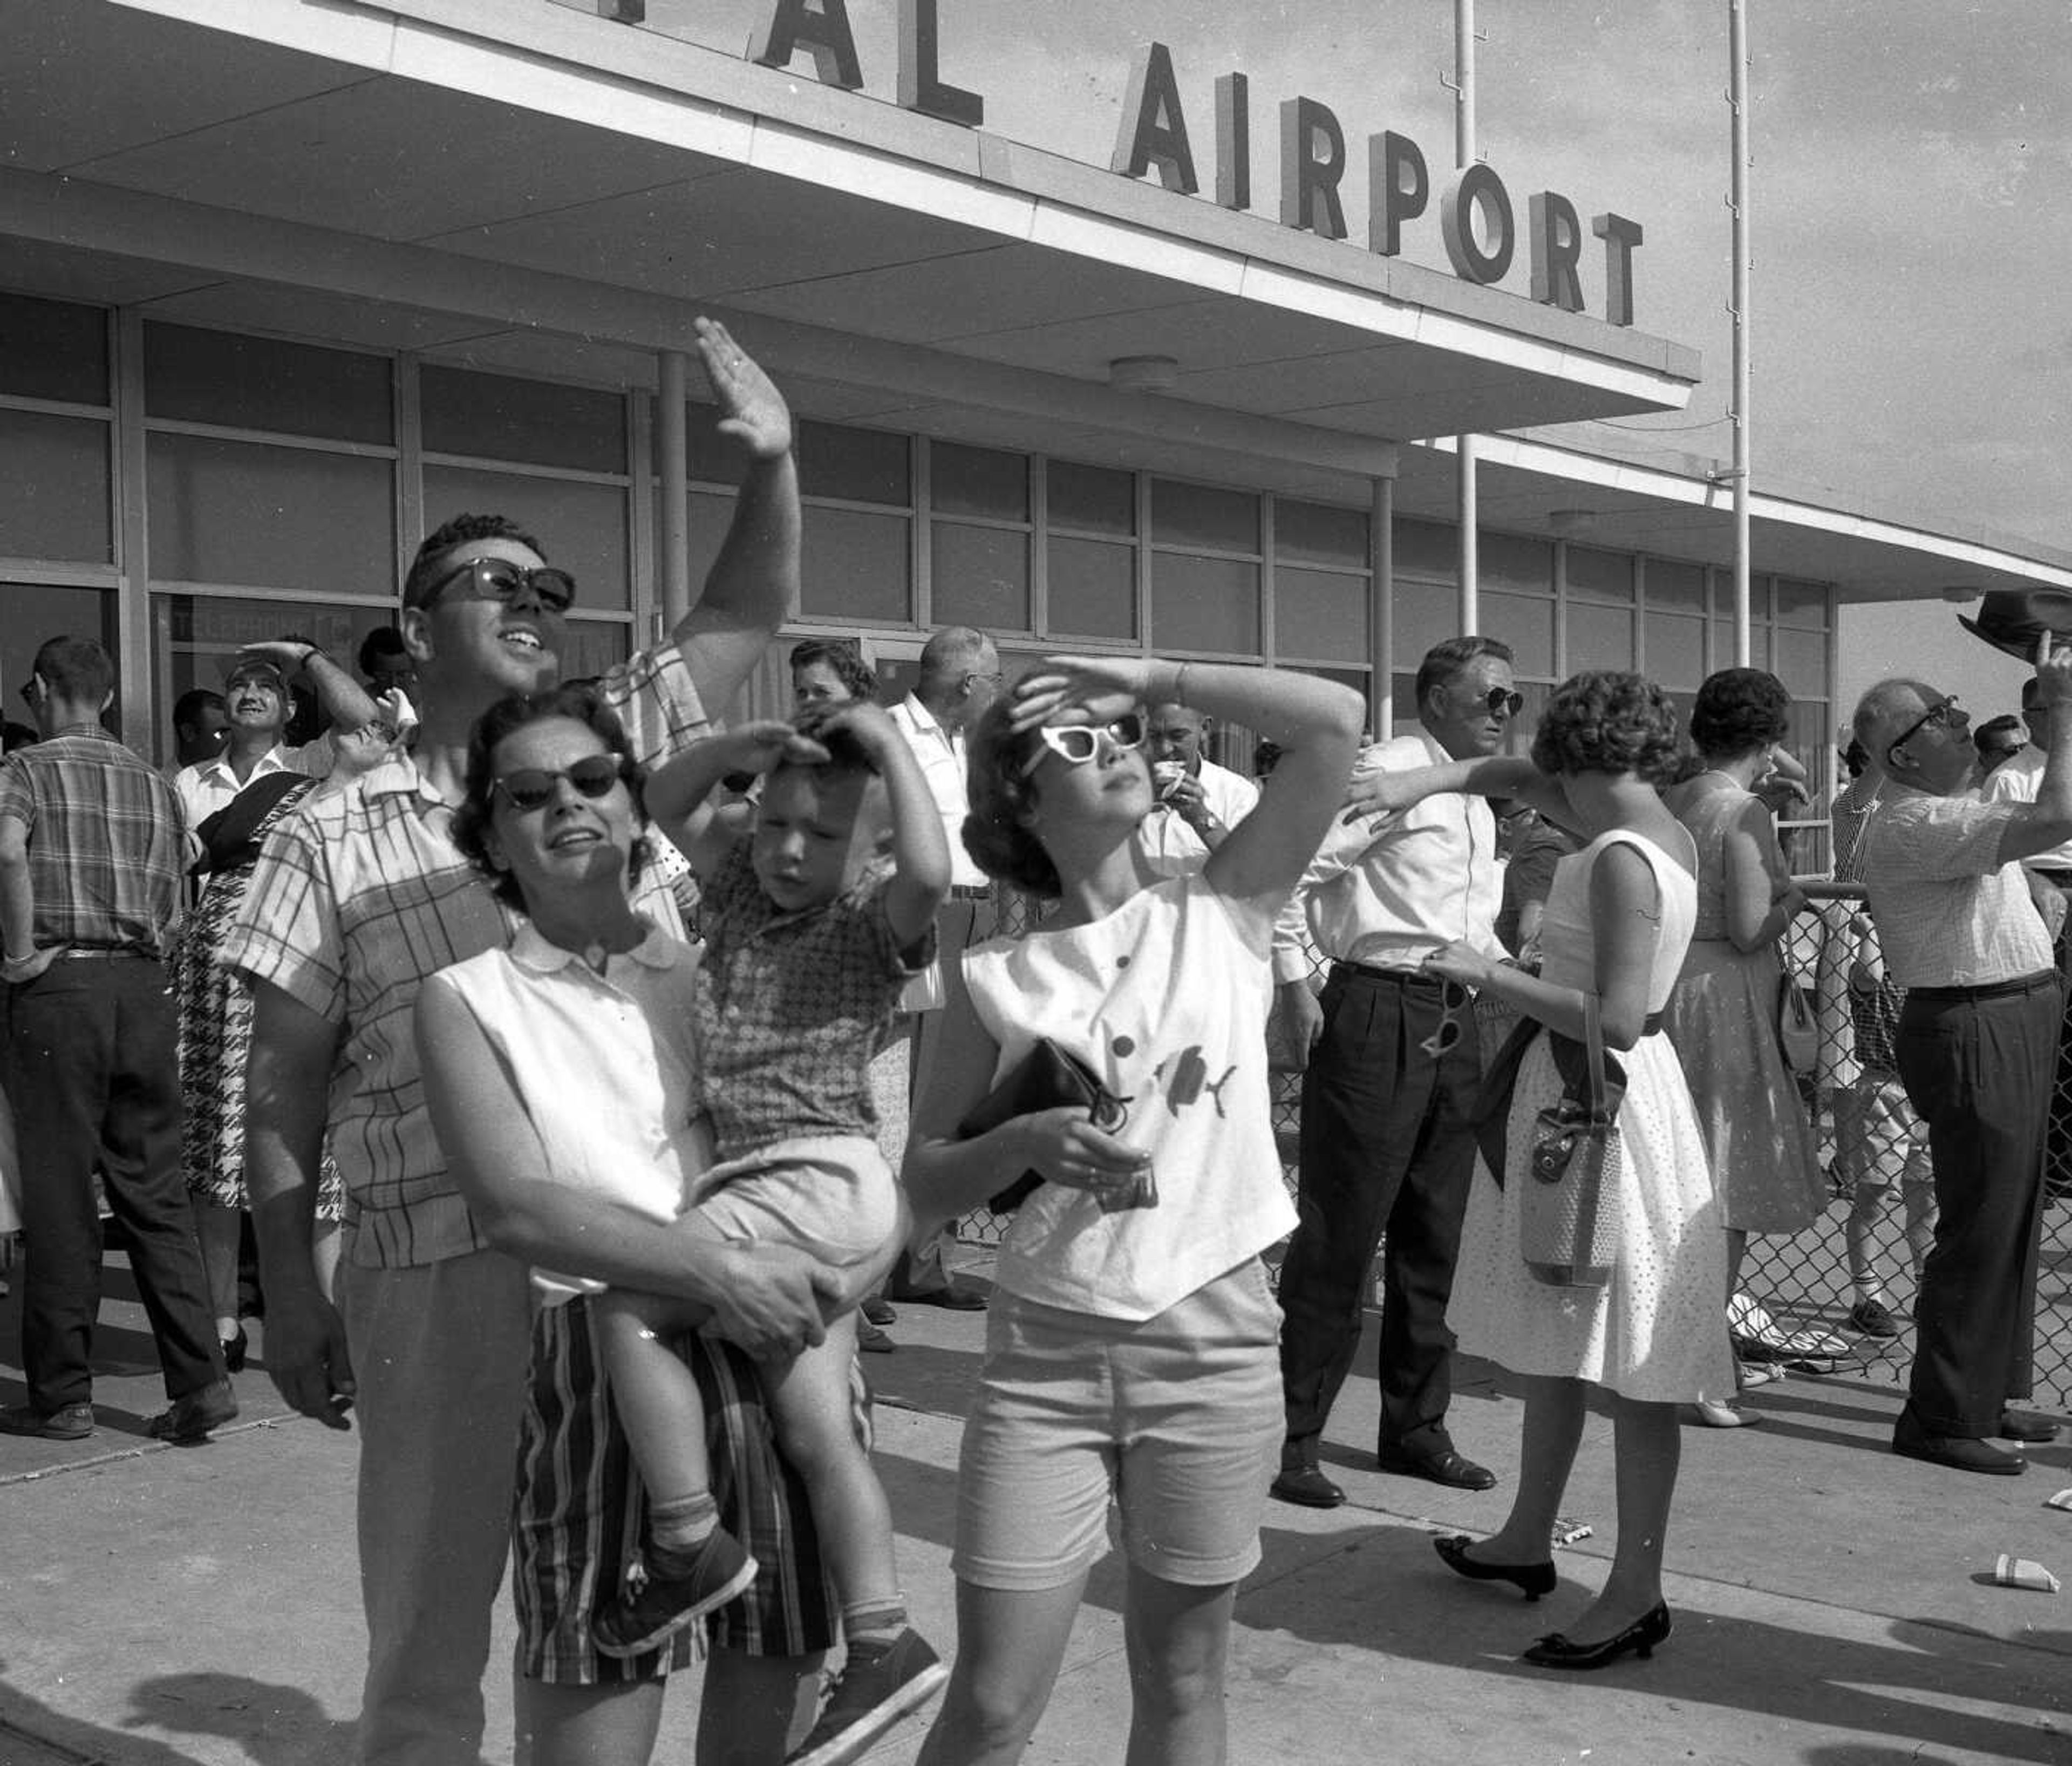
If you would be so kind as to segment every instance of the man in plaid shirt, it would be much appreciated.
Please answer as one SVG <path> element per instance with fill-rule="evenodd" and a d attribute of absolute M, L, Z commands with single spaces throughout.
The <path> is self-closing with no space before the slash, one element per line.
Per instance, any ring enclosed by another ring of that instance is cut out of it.
<path fill-rule="evenodd" d="M 147 1426 L 158 1438 L 191 1443 L 237 1414 L 216 1333 L 179 1161 L 180 1101 L 175 1054 L 175 1020 L 163 962 L 178 914 L 185 853 L 184 820 L 171 788 L 99 721 L 113 696 L 113 665 L 98 642 L 61 636 L 40 647 L 26 692 L 45 740 L 10 755 L 0 771 L 0 920 L 6 997 L 6 1090 L 16 1115 L 28 1258 L 24 1289 L 23 1351 L 30 1402 L 0 1411 L 0 1431 L 62 1439 L 85 1438 L 94 1428 L 89 1354 L 100 1290 L 101 1238 L 92 1175 L 98 1152 L 110 1205 L 128 1234 L 132 1267 L 156 1343 L 171 1407 Z"/>
<path fill-rule="evenodd" d="M 223 959 L 253 980 L 256 999 L 248 1164 L 269 1304 L 267 1365 L 290 1403 L 334 1428 L 360 1419 L 360 1544 L 370 1648 L 358 1752 L 383 1766 L 475 1766 L 492 1604 L 505 1566 L 522 1425 L 525 1472 L 516 1489 L 520 1734 L 614 1733 L 613 1757 L 645 1757 L 665 1664 L 601 1661 L 589 1646 L 587 1599 L 620 1543 L 612 1532 L 626 1463 L 599 1444 L 612 1433 L 589 1346 L 557 1321 L 534 1337 L 527 1295 L 528 1263 L 697 1300 L 713 1309 L 715 1333 L 754 1355 L 791 1353 L 820 1334 L 819 1270 L 800 1254 L 701 1241 L 557 1186 L 462 1192 L 439 1148 L 424 1104 L 411 1013 L 427 974 L 509 941 L 513 922 L 450 836 L 475 719 L 503 696 L 551 687 L 559 676 L 574 585 L 530 537 L 502 517 L 460 516 L 426 540 L 405 583 L 401 631 L 417 669 L 420 729 L 413 751 L 310 808 L 269 840 Z M 732 696 L 796 601 L 800 521 L 790 415 L 779 392 L 720 327 L 699 320 L 699 351 L 728 433 L 750 456 L 730 529 L 698 603 L 664 646 L 610 671 L 600 684 L 644 763 L 672 753 Z M 770 1602 L 721 1634 L 706 1697 L 741 1735 L 775 1724 L 775 1758 L 802 1671 L 831 1643 L 808 1514 L 779 1515 Z M 311 1209 L 326 1126 L 348 1188 L 347 1242 L 333 1307 L 310 1263 Z M 749 1370 L 742 1402 L 716 1407 L 734 1431 L 759 1397 Z M 707 1373 L 723 1358 L 701 1349 L 693 1361 Z"/>

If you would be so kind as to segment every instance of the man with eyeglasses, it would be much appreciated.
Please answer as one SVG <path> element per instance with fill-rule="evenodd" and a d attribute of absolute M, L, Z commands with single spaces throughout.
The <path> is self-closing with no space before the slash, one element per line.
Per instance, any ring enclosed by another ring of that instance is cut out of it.
<path fill-rule="evenodd" d="M 516 1709 L 520 1736 L 616 1735 L 615 1757 L 643 1758 L 660 1694 L 652 1660 L 629 1682 L 590 1649 L 587 1594 L 617 1561 L 609 1423 L 586 1348 L 544 1324 L 536 1355 L 525 1287 L 529 1263 L 704 1302 L 717 1333 L 752 1356 L 787 1355 L 820 1335 L 819 1270 L 798 1252 L 716 1243 L 622 1220 L 608 1204 L 569 1193 L 520 1198 L 492 1219 L 471 1215 L 437 1143 L 424 1103 L 410 1016 L 427 974 L 510 941 L 514 920 L 450 838 L 475 720 L 498 699 L 554 685 L 569 656 L 575 583 L 520 526 L 500 516 L 461 515 L 426 539 L 405 581 L 400 630 L 417 674 L 416 744 L 343 793 L 313 803 L 268 844 L 223 957 L 252 980 L 257 999 L 247 1162 L 269 1301 L 266 1365 L 294 1408 L 338 1429 L 360 1419 L 360 1542 L 370 1649 L 358 1757 L 380 1766 L 473 1766 L 479 1757 L 491 1612 L 514 1532 L 520 1631 Z M 722 327 L 700 318 L 697 346 L 726 433 L 749 455 L 731 525 L 698 602 L 664 644 L 605 674 L 598 685 L 645 764 L 675 753 L 733 696 L 797 600 L 800 521 L 791 417 L 781 395 Z M 795 1506 L 777 1521 L 791 1591 L 716 1645 L 706 1696 L 728 1719 L 701 1731 L 701 1759 L 726 1727 L 775 1756 L 829 1629 L 808 1516 Z M 327 1127 L 352 1202 L 335 1301 L 316 1284 L 309 1257 L 312 1200 Z M 754 1370 L 732 1350 L 701 1345 L 693 1365 L 734 1382 L 724 1451 L 748 1485 L 765 1481 Z M 524 1415 L 524 1472 L 513 1487 Z"/>
<path fill-rule="evenodd" d="M 1445 1320 L 1475 1154 L 1472 1113 L 1482 1071 L 1474 1013 L 1463 992 L 1422 971 L 1422 959 L 1445 944 L 1464 939 L 1495 959 L 1506 955 L 1494 931 L 1502 896 L 1494 816 L 1486 799 L 1448 794 L 1383 823 L 1338 823 L 1309 867 L 1298 893 L 1315 946 L 1332 965 L 1319 1003 L 1304 980 L 1281 980 L 1280 994 L 1289 1046 L 1308 1055 L 1301 1103 L 1299 1224 L 1282 1267 L 1281 1366 L 1288 1428 L 1273 1495 L 1302 1506 L 1335 1507 L 1345 1492 L 1318 1467 L 1322 1433 L 1359 1345 L 1369 1275 L 1378 1245 L 1385 1243 L 1379 1372 L 1382 1406 L 1376 1453 L 1382 1469 L 1470 1491 L 1491 1488 L 1496 1476 L 1456 1450 L 1448 1431 L 1453 1338 Z M 1498 752 L 1520 708 L 1509 647 L 1492 639 L 1466 636 L 1440 643 L 1425 655 L 1415 681 L 1420 731 L 1368 749 L 1354 774 L 1405 769 Z"/>
<path fill-rule="evenodd" d="M 935 632 L 923 649 L 917 684 L 889 713 L 915 753 L 943 819 L 952 858 L 952 887 L 937 916 L 937 962 L 911 984 L 901 1004 L 911 1033 L 906 1041 L 911 1062 L 910 1098 L 923 1092 L 938 1046 L 945 997 L 943 969 L 958 962 L 964 948 L 995 935 L 999 919 L 991 883 L 965 849 L 961 832 L 968 811 L 965 738 L 1001 689 L 1004 672 L 993 639 L 972 626 L 950 626 Z M 984 1308 L 983 1296 L 951 1279 L 943 1262 L 943 1245 L 955 1233 L 953 1225 L 899 1257 L 879 1298 L 865 1308 L 873 1324 L 891 1321 L 890 1300 L 969 1311 Z"/>
<path fill-rule="evenodd" d="M 1915 1305 L 1916 1344 L 1907 1403 L 1894 1427 L 1893 1451 L 1903 1456 L 1980 1474 L 2019 1474 L 2026 1461 L 1992 1440 L 2049 1441 L 2055 1427 L 2008 1403 L 2029 1394 L 2040 1226 L 2043 1140 L 2062 1008 L 2062 989 L 2049 938 L 2020 865 L 2072 837 L 2072 649 L 2054 649 L 2046 630 L 2037 649 L 2037 703 L 2050 711 L 2047 754 L 2033 803 L 1980 799 L 1971 791 L 1975 759 L 1966 716 L 1955 700 L 1915 680 L 1886 680 L 1868 690 L 1854 713 L 1854 733 L 1886 772 L 1859 837 L 1856 860 L 1891 980 L 1907 991 L 1896 1038 L 1897 1065 L 1911 1106 L 1928 1128 L 1938 1218 Z"/>

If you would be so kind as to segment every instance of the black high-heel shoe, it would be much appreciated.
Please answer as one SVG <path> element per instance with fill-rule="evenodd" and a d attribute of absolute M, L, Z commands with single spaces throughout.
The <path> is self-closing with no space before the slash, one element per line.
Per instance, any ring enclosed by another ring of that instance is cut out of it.
<path fill-rule="evenodd" d="M 233 1374 L 242 1370 L 245 1367 L 249 1348 L 249 1337 L 241 1323 L 232 1337 L 220 1340 L 220 1347 L 226 1372 Z"/>
<path fill-rule="evenodd" d="M 1529 1603 L 1537 1600 L 1556 1588 L 1559 1579 L 1552 1561 L 1540 1564 L 1504 1565 L 1480 1562 L 1466 1557 L 1466 1549 L 1472 1542 L 1466 1534 L 1434 1538 L 1434 1549 L 1450 1569 L 1470 1579 L 1506 1581 L 1515 1585 Z"/>
<path fill-rule="evenodd" d="M 1537 1665 L 1567 1669 L 1590 1670 L 1605 1667 L 1630 1651 L 1644 1660 L 1651 1657 L 1655 1647 L 1667 1640 L 1671 1632 L 1671 1617 L 1666 1604 L 1659 1604 L 1642 1616 L 1610 1638 L 1595 1645 L 1575 1645 L 1560 1633 L 1547 1635 L 1523 1653 L 1523 1660 Z"/>

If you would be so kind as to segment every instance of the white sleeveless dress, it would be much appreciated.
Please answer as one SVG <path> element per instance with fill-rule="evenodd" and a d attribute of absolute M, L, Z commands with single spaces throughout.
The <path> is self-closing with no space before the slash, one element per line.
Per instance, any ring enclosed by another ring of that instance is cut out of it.
<path fill-rule="evenodd" d="M 1612 1278 L 1604 1288 L 1554 1288 L 1535 1280 L 1520 1257 L 1518 1197 L 1538 1111 L 1557 1100 L 1563 1088 L 1545 1037 L 1536 1040 L 1522 1062 L 1508 1120 L 1507 1156 L 1514 1172 L 1500 1189 L 1478 1158 L 1448 1317 L 1462 1349 L 1519 1374 L 1583 1378 L 1637 1401 L 1678 1402 L 1733 1389 L 1733 1371 L 1721 1316 L 1725 1283 L 1725 1241 L 1704 1144 L 1679 1061 L 1667 1036 L 1657 1031 L 1619 1056 L 1628 1085 L 1618 1115 L 1624 1157 L 1615 1197 L 1621 1224 L 1620 1250 Z M 1593 988 L 1595 958 L 1589 906 L 1589 873 L 1606 845 L 1624 843 L 1646 859 L 1656 880 L 1662 919 L 1647 990 L 1650 1013 L 1660 1012 L 1675 986 L 1696 920 L 1694 879 L 1645 836 L 1617 830 L 1560 862 L 1542 922 L 1544 979 L 1560 986 Z"/>

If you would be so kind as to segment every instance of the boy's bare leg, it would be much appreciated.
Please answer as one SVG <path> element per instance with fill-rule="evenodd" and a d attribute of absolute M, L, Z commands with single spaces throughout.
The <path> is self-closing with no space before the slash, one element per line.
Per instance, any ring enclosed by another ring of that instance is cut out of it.
<path fill-rule="evenodd" d="M 709 1312 L 694 1303 L 652 1294 L 613 1290 L 596 1296 L 591 1304 L 611 1398 L 653 1507 L 696 1497 L 709 1497 L 711 1476 L 704 1408 L 694 1375 L 667 1339 L 705 1322 Z"/>

